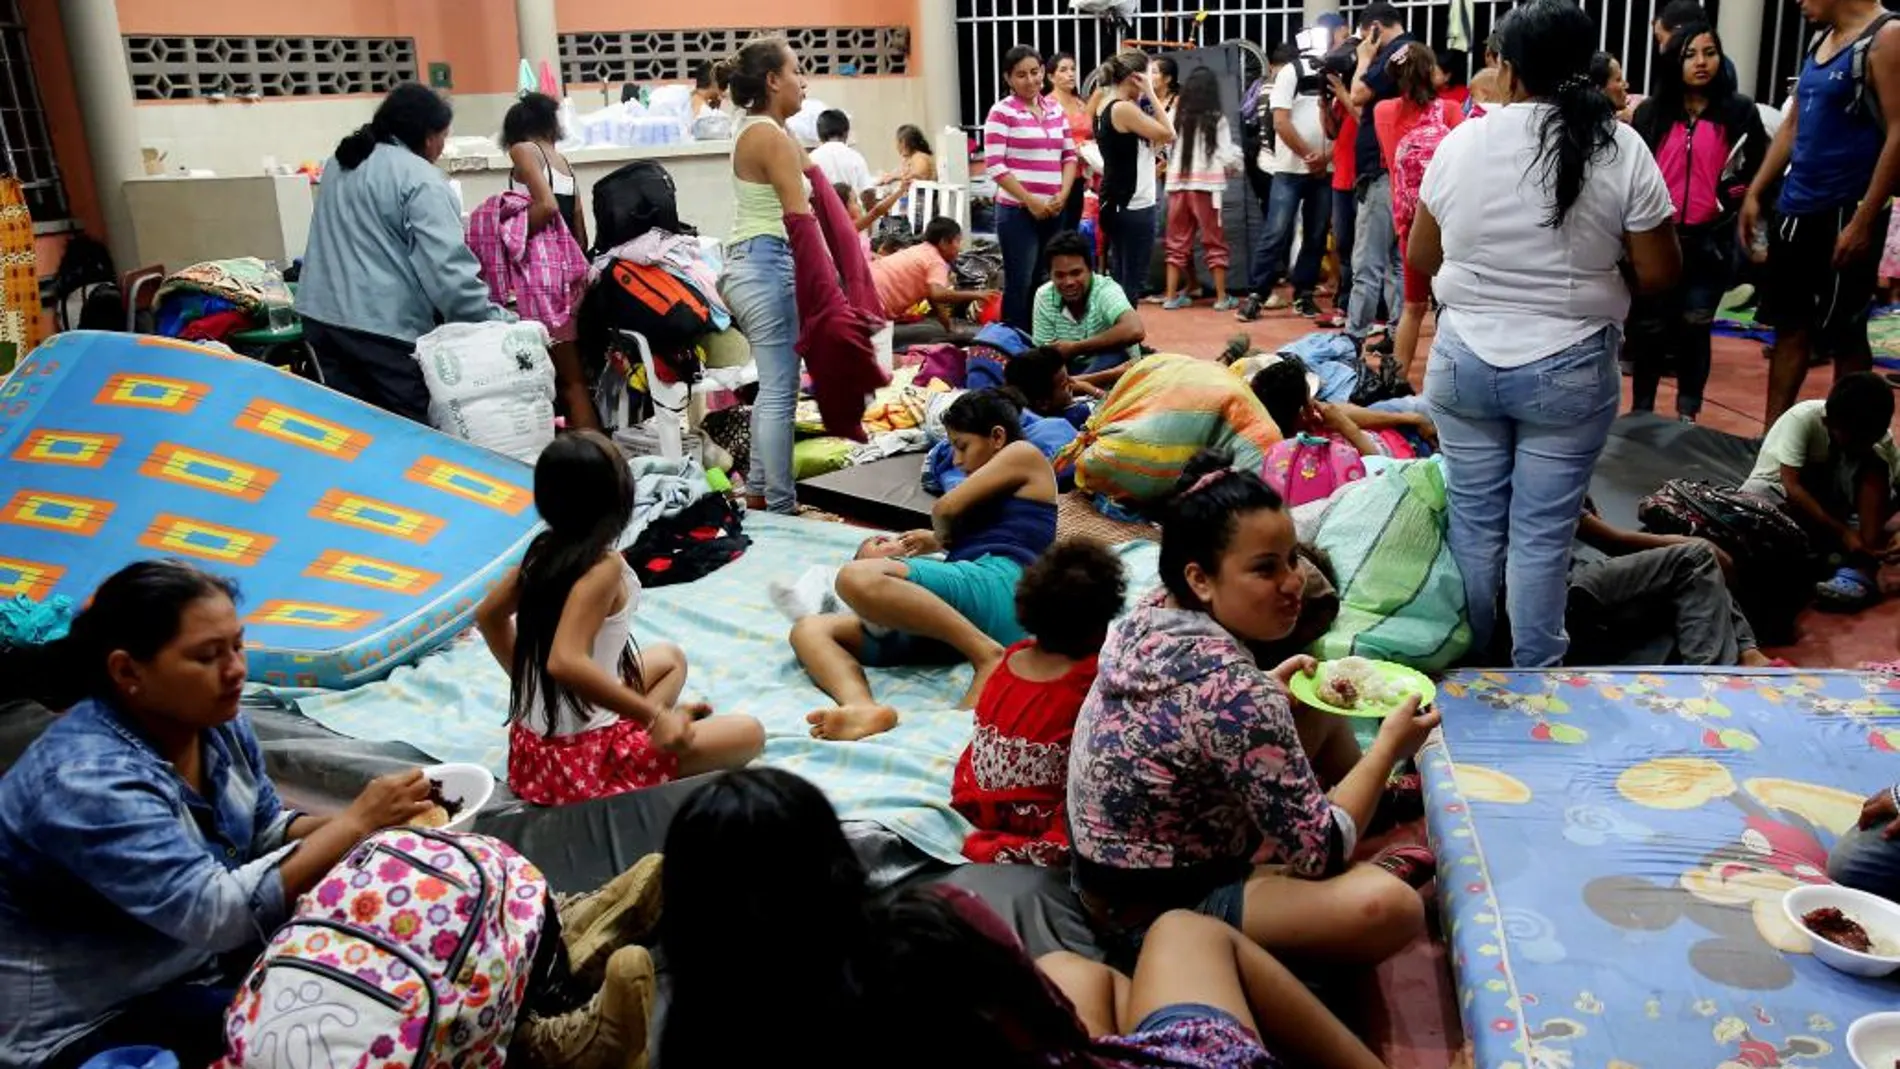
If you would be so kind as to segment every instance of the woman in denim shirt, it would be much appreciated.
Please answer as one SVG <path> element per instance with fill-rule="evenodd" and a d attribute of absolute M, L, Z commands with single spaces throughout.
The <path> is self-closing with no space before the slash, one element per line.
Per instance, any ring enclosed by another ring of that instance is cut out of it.
<path fill-rule="evenodd" d="M 222 1016 L 236 978 L 294 902 L 364 836 L 379 829 L 407 823 L 429 807 L 427 779 L 416 770 L 373 781 L 344 813 L 318 818 L 285 809 L 268 778 L 257 739 L 238 707 L 247 667 L 233 584 L 176 561 L 135 563 L 105 580 L 65 641 L 44 651 L 68 669 L 45 679 L 79 678 L 90 695 L 33 742 L 0 786 L 0 1067 L 74 1066 L 111 1047 L 152 1044 L 172 1049 L 185 1067 L 204 1065 L 222 1054 Z"/>

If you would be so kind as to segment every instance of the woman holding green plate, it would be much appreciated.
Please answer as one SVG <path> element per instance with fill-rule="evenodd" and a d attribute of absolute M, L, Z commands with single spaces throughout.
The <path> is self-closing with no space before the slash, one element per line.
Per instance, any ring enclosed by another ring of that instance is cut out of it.
<path fill-rule="evenodd" d="M 1260 945 L 1288 959 L 1372 964 L 1393 955 L 1424 930 L 1425 910 L 1416 889 L 1432 879 L 1434 860 L 1424 847 L 1398 847 L 1363 865 L 1350 863 L 1362 828 L 1370 824 L 1391 768 L 1414 755 L 1439 717 L 1411 698 L 1386 719 L 1374 743 L 1330 793 L 1322 788 L 1300 744 L 1286 689 L 1287 679 L 1315 668 L 1311 657 L 1294 657 L 1268 672 L 1257 665 L 1246 644 L 1274 642 L 1290 632 L 1298 619 L 1304 582 L 1293 524 L 1278 495 L 1252 473 L 1232 470 L 1222 454 L 1203 453 L 1190 463 L 1164 519 L 1160 563 L 1163 587 L 1114 625 L 1100 654 L 1098 678 L 1080 714 L 1071 753 L 1068 800 L 1074 846 L 1073 882 L 1112 959 L 1132 958 L 1154 917 L 1182 907 L 1224 919 Z"/>

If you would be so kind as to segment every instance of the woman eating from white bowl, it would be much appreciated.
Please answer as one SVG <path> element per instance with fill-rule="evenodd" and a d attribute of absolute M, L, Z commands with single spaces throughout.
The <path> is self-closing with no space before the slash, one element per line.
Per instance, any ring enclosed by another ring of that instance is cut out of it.
<path fill-rule="evenodd" d="M 238 708 L 247 669 L 235 585 L 179 561 L 135 562 L 104 581 L 61 643 L 41 651 L 64 669 L 48 678 L 79 678 L 89 694 L 34 741 L 0 783 L 0 1022 L 0 1067 L 72 1067 L 109 1048 L 150 1044 L 172 1050 L 188 1069 L 222 1055 L 224 1012 L 250 955 L 287 916 L 295 901 L 368 833 L 415 820 L 431 808 L 429 780 L 416 769 L 373 780 L 344 813 L 318 818 L 284 808 L 267 774 L 257 738 Z"/>

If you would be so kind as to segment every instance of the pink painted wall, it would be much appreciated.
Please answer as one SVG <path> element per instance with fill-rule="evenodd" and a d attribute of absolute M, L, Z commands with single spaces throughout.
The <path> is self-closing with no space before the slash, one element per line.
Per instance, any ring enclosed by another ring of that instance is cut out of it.
<path fill-rule="evenodd" d="M 118 0 L 121 29 L 126 34 L 406 36 L 416 39 L 419 64 L 425 74 L 428 62 L 450 62 L 456 91 L 466 93 L 504 93 L 514 90 L 517 50 L 513 0 L 191 0 Z"/>
<path fill-rule="evenodd" d="M 624 0 L 555 0 L 557 24 L 562 31 L 599 30 L 906 25 L 915 25 L 918 0 L 792 0 L 775 3 L 764 0 L 694 0 L 690 3 L 628 2 Z"/>

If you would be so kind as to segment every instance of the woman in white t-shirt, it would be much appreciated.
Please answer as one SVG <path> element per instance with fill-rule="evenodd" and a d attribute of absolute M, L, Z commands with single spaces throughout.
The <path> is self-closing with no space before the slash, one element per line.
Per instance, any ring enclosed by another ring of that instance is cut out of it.
<path fill-rule="evenodd" d="M 1434 292 L 1443 305 L 1424 386 L 1444 452 L 1450 503 L 1451 544 L 1464 577 L 1475 644 L 1482 651 L 1492 639 L 1500 584 L 1507 586 L 1513 664 L 1529 667 L 1560 664 L 1569 643 L 1564 628 L 1567 566 L 1584 493 L 1619 403 L 1618 356 L 1633 285 L 1646 294 L 1672 285 L 1680 266 L 1669 195 L 1653 156 L 1588 76 L 1597 29 L 1571 0 L 1532 0 L 1511 13 L 1500 27 L 1500 85 L 1509 104 L 1447 134 L 1425 175 L 1407 254 L 1412 269 L 1435 278 Z"/>

